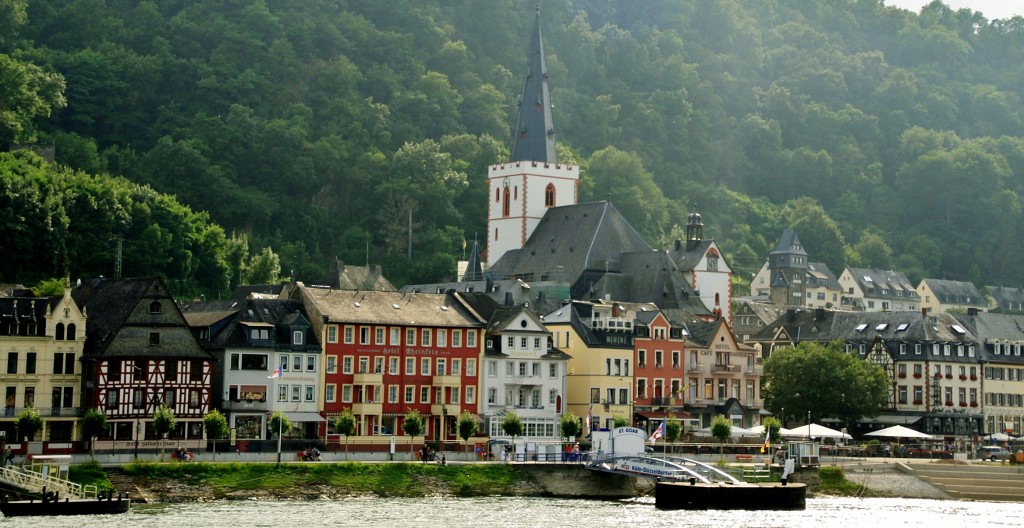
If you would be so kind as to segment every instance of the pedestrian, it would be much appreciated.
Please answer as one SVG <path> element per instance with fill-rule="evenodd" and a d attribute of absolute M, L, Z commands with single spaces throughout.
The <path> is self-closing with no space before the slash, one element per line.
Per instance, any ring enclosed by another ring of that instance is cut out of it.
<path fill-rule="evenodd" d="M 442 454 L 440 463 L 442 466 L 446 466 L 446 455 L 444 454 Z"/>
<path fill-rule="evenodd" d="M 14 456 L 12 448 L 8 445 L 5 450 L 5 454 L 4 465 L 10 464 L 13 465 L 14 463 Z"/>

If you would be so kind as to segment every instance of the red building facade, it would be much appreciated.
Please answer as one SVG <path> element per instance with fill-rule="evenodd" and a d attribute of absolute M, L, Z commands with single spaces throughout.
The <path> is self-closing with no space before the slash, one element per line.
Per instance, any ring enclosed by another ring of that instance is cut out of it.
<path fill-rule="evenodd" d="M 635 418 L 639 421 L 650 421 L 655 428 L 658 422 L 667 417 L 682 418 L 688 416 L 684 410 L 685 381 L 686 377 L 685 342 L 681 328 L 673 326 L 661 311 L 638 311 L 634 327 L 635 381 Z"/>

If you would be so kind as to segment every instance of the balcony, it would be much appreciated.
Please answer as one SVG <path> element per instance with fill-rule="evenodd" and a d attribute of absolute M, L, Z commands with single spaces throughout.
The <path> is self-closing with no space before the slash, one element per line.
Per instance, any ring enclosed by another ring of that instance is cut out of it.
<path fill-rule="evenodd" d="M 358 385 L 381 385 L 383 382 L 383 371 L 378 372 L 369 369 L 365 370 L 360 370 L 355 373 L 353 377 L 353 384 Z"/>
<path fill-rule="evenodd" d="M 461 386 L 461 376 L 455 375 L 435 375 L 432 379 L 432 383 L 434 387 L 457 387 Z"/>
<path fill-rule="evenodd" d="M 712 365 L 711 370 L 714 373 L 734 373 L 739 372 L 739 365 L 733 365 L 729 364 L 723 365 L 715 364 L 717 365 Z"/>
<path fill-rule="evenodd" d="M 364 402 L 360 403 L 352 403 L 352 413 L 356 415 L 378 415 L 382 414 L 382 403 L 378 402 Z"/>
<path fill-rule="evenodd" d="M 667 397 L 653 397 L 652 400 L 652 405 L 657 406 L 670 406 L 675 405 L 675 398 Z"/>
<path fill-rule="evenodd" d="M 461 411 L 459 403 L 447 403 L 443 404 L 431 404 L 431 414 L 434 416 L 442 416 L 446 410 L 449 416 L 458 416 Z"/>

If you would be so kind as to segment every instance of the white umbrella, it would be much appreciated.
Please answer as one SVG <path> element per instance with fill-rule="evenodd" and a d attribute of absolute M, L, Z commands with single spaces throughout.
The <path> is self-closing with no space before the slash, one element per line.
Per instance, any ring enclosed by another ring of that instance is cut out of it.
<path fill-rule="evenodd" d="M 758 425 L 749 429 L 750 432 L 759 435 L 763 435 L 765 432 L 765 426 L 763 425 Z"/>
<path fill-rule="evenodd" d="M 872 436 L 901 439 L 905 438 L 918 439 L 931 439 L 932 436 L 900 425 L 897 425 L 886 428 L 865 434 L 865 436 Z"/>
<path fill-rule="evenodd" d="M 993 433 L 983 437 L 984 440 L 988 441 L 1003 442 L 1007 442 L 1015 439 L 1016 438 L 1004 433 Z"/>
<path fill-rule="evenodd" d="M 832 438 L 853 439 L 850 435 L 844 433 L 821 425 L 812 423 L 811 424 L 790 429 L 785 429 L 781 430 L 781 436 L 796 439 L 801 438 Z"/>
<path fill-rule="evenodd" d="M 756 436 L 757 434 L 752 431 L 752 430 L 734 426 L 731 429 L 731 437 Z M 698 432 L 702 434 L 711 435 L 711 428 L 707 427 L 699 430 Z"/>

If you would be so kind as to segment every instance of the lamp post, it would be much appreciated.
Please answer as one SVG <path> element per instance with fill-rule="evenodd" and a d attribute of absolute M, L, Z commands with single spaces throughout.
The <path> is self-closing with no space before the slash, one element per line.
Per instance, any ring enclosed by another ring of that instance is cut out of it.
<path fill-rule="evenodd" d="M 135 420 L 136 422 L 135 434 L 134 451 L 134 459 L 138 461 L 139 438 L 141 431 L 141 427 L 140 418 L 137 416 Z"/>

